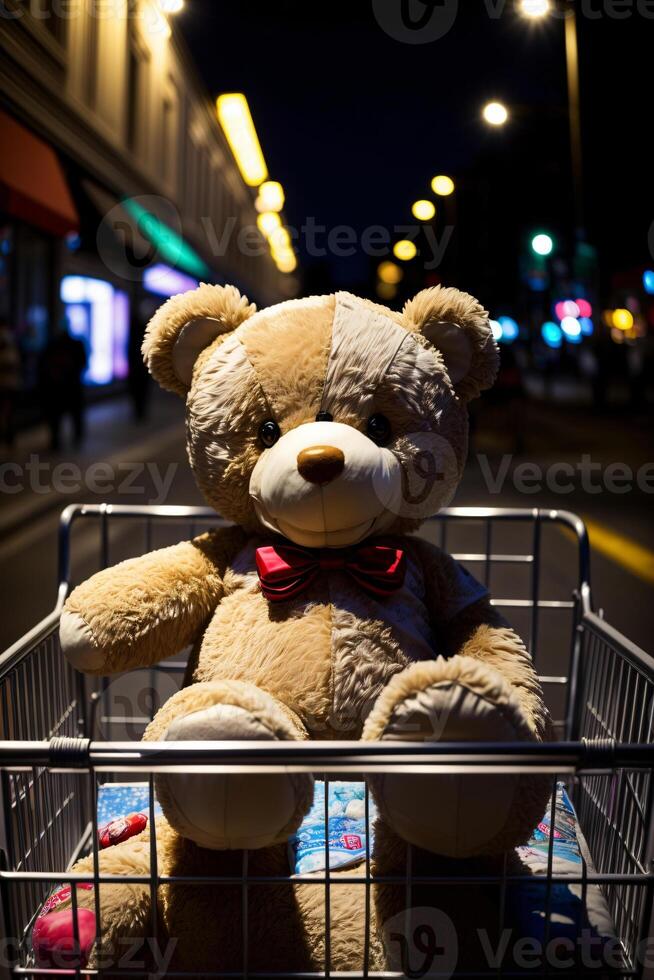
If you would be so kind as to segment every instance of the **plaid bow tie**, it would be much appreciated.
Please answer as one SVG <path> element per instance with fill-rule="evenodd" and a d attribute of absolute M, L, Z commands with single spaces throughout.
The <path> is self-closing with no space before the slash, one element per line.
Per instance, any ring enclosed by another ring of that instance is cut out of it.
<path fill-rule="evenodd" d="M 256 563 L 263 594 L 271 603 L 291 599 L 304 592 L 322 571 L 343 570 L 365 590 L 375 595 L 387 596 L 401 588 L 405 577 L 406 565 L 405 552 L 401 549 L 381 544 L 366 544 L 345 549 L 308 549 L 292 544 L 279 544 L 260 547 L 256 550 Z"/>

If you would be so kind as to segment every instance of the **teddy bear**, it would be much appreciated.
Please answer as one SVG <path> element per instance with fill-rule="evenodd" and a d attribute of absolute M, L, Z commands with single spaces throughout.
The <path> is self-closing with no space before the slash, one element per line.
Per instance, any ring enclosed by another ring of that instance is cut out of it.
<path fill-rule="evenodd" d="M 435 287 L 420 292 L 398 312 L 345 292 L 287 301 L 259 311 L 232 286 L 205 285 L 167 301 L 150 322 L 142 350 L 157 383 L 185 399 L 188 457 L 199 489 L 229 525 L 101 571 L 71 592 L 61 616 L 61 646 L 70 663 L 87 674 L 104 675 L 150 666 L 190 647 L 184 686 L 159 709 L 142 737 L 159 742 L 218 740 L 542 741 L 550 736 L 550 722 L 532 660 L 522 641 L 493 607 L 487 590 L 446 553 L 415 533 L 423 520 L 450 502 L 461 478 L 467 454 L 467 403 L 494 382 L 499 357 L 485 310 L 474 298 L 453 288 Z M 154 787 L 164 815 L 156 824 L 157 874 L 165 879 L 154 894 L 144 882 L 102 884 L 99 916 L 104 941 L 150 936 L 153 925 L 174 944 L 171 968 L 187 971 L 295 971 L 388 969 L 399 924 L 409 915 L 404 877 L 410 844 L 413 875 L 452 877 L 458 868 L 496 870 L 528 835 L 545 812 L 550 780 L 537 774 L 420 774 L 394 769 L 368 779 L 378 813 L 371 874 L 388 880 L 363 887 L 360 866 L 330 873 L 331 884 L 289 878 L 288 843 L 312 804 L 313 776 L 300 773 L 158 773 Z M 412 888 L 410 906 L 438 908 L 456 919 L 459 949 L 472 923 L 470 893 L 435 881 Z M 101 873 L 148 877 L 152 860 L 150 828 L 99 855 Z M 497 893 L 480 889 L 475 900 L 497 917 Z M 94 892 L 80 892 L 79 905 L 92 907 Z M 93 870 L 89 856 L 75 870 Z M 208 875 L 228 880 L 203 884 Z M 244 867 L 252 881 L 242 889 Z"/>

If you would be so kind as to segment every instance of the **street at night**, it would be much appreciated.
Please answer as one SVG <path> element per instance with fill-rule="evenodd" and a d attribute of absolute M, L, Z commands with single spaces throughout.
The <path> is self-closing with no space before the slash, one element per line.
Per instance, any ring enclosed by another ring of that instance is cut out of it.
<path fill-rule="evenodd" d="M 342 977 L 531 976 L 654 978 L 654 202 L 649 131 L 654 5 L 646 0 L 369 0 L 325 5 L 263 0 L 0 0 L 0 976 Z"/>

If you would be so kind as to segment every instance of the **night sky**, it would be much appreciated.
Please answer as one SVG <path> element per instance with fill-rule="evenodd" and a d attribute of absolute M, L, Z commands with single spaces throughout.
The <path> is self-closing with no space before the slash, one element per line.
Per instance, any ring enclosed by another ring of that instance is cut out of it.
<path fill-rule="evenodd" d="M 437 172 L 489 181 L 493 207 L 477 214 L 468 210 L 459 231 L 468 245 L 478 238 L 487 243 L 478 260 L 495 250 L 519 250 L 523 230 L 541 224 L 564 236 L 572 231 L 563 23 L 553 19 L 536 24 L 519 19 L 508 1 L 499 19 L 488 15 L 497 2 L 462 0 L 453 28 L 442 38 L 430 44 L 409 45 L 390 38 L 376 22 L 370 0 L 350 0 L 348 4 L 227 0 L 190 0 L 179 21 L 210 93 L 242 89 L 248 97 L 271 175 L 282 182 L 287 192 L 286 221 L 297 228 L 310 216 L 329 226 L 347 224 L 359 231 L 373 223 L 389 227 L 411 221 L 410 205 L 419 196 L 429 196 L 429 180 Z M 579 16 L 586 188 L 586 222 L 590 238 L 599 248 L 604 276 L 650 261 L 646 236 L 654 215 L 651 138 L 653 19 L 645 19 L 634 10 L 625 18 Z M 331 259 L 328 267 L 336 285 L 352 285 L 369 276 L 370 260 L 359 253 L 350 258 Z M 519 107 L 516 120 L 502 130 L 490 130 L 480 119 L 480 106 L 493 97 Z M 587 0 L 586 9 L 602 10 L 603 0 Z"/>

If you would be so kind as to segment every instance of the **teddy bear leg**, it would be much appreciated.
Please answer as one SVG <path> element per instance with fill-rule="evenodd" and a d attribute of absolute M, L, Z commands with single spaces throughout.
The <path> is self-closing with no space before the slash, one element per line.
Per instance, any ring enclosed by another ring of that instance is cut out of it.
<path fill-rule="evenodd" d="M 237 773 L 186 774 L 188 773 L 159 773 L 155 778 L 156 793 L 169 822 L 178 833 L 205 848 L 218 849 L 256 849 L 283 842 L 297 829 L 311 804 L 313 796 L 313 776 L 306 774 L 286 773 L 257 775 Z M 238 740 L 306 740 L 307 733 L 299 719 L 288 707 L 254 685 L 237 680 L 196 683 L 179 691 L 162 707 L 146 730 L 143 739 L 158 741 Z"/>
<path fill-rule="evenodd" d="M 545 811 L 550 785 L 549 777 L 529 774 L 405 774 L 398 772 L 376 776 L 370 781 L 382 817 L 400 837 L 432 853 L 459 858 L 502 853 L 525 841 Z M 395 676 L 380 695 L 366 723 L 362 737 L 366 740 L 515 742 L 535 739 L 511 685 L 494 669 L 464 656 L 413 664 Z"/>

